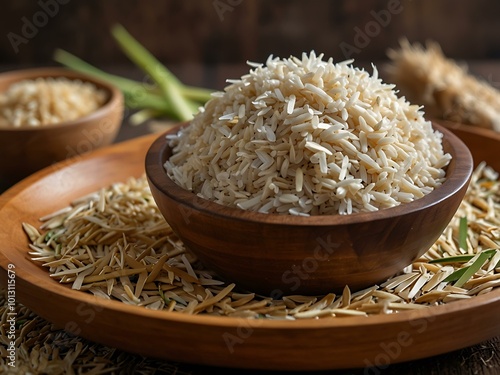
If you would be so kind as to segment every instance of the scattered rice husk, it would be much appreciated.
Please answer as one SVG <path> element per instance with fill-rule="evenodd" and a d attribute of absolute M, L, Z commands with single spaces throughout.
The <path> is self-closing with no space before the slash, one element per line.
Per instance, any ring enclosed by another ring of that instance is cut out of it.
<path fill-rule="evenodd" d="M 57 124 L 63 122 L 77 119 L 93 112 L 103 105 L 107 98 L 106 93 L 91 83 L 78 80 L 73 80 L 63 77 L 49 78 L 38 78 L 34 80 L 24 80 L 13 84 L 4 92 L 0 94 L 0 127 L 11 127 L 15 128 L 28 127 L 37 127 Z"/>
<path fill-rule="evenodd" d="M 34 261 L 48 268 L 51 277 L 73 288 L 91 293 L 101 298 L 118 300 L 130 305 L 157 310 L 173 311 L 178 313 L 272 319 L 322 319 L 328 317 L 363 316 L 396 313 L 404 310 L 425 308 L 468 298 L 493 290 L 500 284 L 500 252 L 497 240 L 500 235 L 500 193 L 497 173 L 482 162 L 473 174 L 470 186 L 459 209 L 447 228 L 428 252 L 398 274 L 383 283 L 361 291 L 351 291 L 347 285 L 341 295 L 329 294 L 325 296 L 286 296 L 278 300 L 260 296 L 219 280 L 216 274 L 202 265 L 194 255 L 187 250 L 165 221 L 154 202 L 146 178 L 130 179 L 124 183 L 118 183 L 74 202 L 71 207 L 46 216 L 40 230 L 27 223 L 22 224 L 31 242 L 29 254 Z M 449 275 L 473 262 L 428 263 L 446 257 L 468 254 L 477 258 L 483 251 L 495 252 L 471 278 L 459 287 L 445 280 Z M 458 246 L 459 220 L 467 216 L 467 250 Z"/>
<path fill-rule="evenodd" d="M 9 366 L 6 348 L 10 345 L 5 330 L 9 325 L 6 321 L 9 310 L 6 297 L 6 290 L 0 288 L 0 373 L 14 375 L 39 374 L 61 375 L 74 374 L 123 374 L 132 372 L 142 374 L 171 374 L 184 375 L 191 374 L 191 372 L 182 370 L 181 365 L 172 361 L 167 362 L 124 352 L 118 349 L 98 344 L 66 332 L 38 316 L 22 304 L 16 304 L 16 319 L 17 323 L 15 347 L 17 357 L 15 367 Z"/>
<path fill-rule="evenodd" d="M 204 198 L 220 204 L 258 212 L 298 215 L 345 214 L 374 211 L 419 199 L 441 184 L 445 177 L 444 168 L 452 157 L 442 151 L 442 134 L 433 130 L 431 123 L 425 120 L 420 108 L 397 96 L 393 86 L 382 82 L 375 67 L 372 74 L 352 66 L 350 61 L 334 64 L 331 59 L 325 61 L 313 52 L 300 58 L 281 59 L 270 57 L 265 65 L 249 63 L 254 69 L 237 80 L 231 80 L 223 92 L 216 92 L 189 124 L 176 135 L 169 136 L 169 142 L 173 149 L 172 155 L 165 164 L 166 172 L 180 186 Z"/>
<path fill-rule="evenodd" d="M 411 101 L 425 106 L 426 113 L 437 118 L 478 126 L 500 131 L 500 92 L 485 81 L 479 80 L 468 72 L 467 66 L 446 58 L 438 44 L 434 42 L 427 43 L 425 47 L 417 43 L 411 44 L 406 40 L 402 40 L 399 49 L 392 49 L 388 51 L 388 57 L 392 60 L 387 70 L 388 81 L 395 83 L 400 92 Z"/>

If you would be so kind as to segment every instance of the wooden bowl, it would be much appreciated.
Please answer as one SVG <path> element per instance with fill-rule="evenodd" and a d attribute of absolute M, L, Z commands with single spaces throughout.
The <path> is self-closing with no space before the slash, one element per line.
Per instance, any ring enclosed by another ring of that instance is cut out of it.
<path fill-rule="evenodd" d="M 500 133 L 494 130 L 472 125 L 448 121 L 446 120 L 437 119 L 433 121 L 444 127 L 452 132 L 466 143 L 470 150 L 473 150 L 474 165 L 476 166 L 483 161 L 487 161 L 489 166 L 500 172 L 500 157 L 492 157 L 495 153 L 498 154 L 498 149 L 500 142 Z"/>
<path fill-rule="evenodd" d="M 220 373 L 242 372 L 219 369 L 223 367 L 288 371 L 305 371 L 358 368 L 369 366 L 381 366 L 364 372 L 371 374 L 382 372 L 390 364 L 428 357 L 477 344 L 500 334 L 500 321 L 497 316 L 500 306 L 500 289 L 464 300 L 438 306 L 386 315 L 283 321 L 200 315 L 187 315 L 176 312 L 156 311 L 139 306 L 128 305 L 116 300 L 105 300 L 86 292 L 74 290 L 50 277 L 47 269 L 30 260 L 28 240 L 21 226 L 22 221 L 36 225 L 39 218 L 67 206 L 71 201 L 133 176 L 138 177 L 144 174 L 144 160 L 146 152 L 158 135 L 149 136 L 110 146 L 40 171 L 22 181 L 0 196 L 0 284 L 6 288 L 15 270 L 15 304 L 23 304 L 40 316 L 74 334 L 105 345 L 150 357 L 220 367 L 211 372 Z M 498 160 L 497 151 L 500 145 L 497 141 L 485 160 L 492 164 Z M 421 229 L 415 225 L 414 231 L 423 234 Z M 474 156 L 481 150 L 471 149 Z M 415 363 L 419 369 L 424 365 Z"/>
<path fill-rule="evenodd" d="M 62 68 L 40 68 L 14 71 L 0 74 L 0 92 L 7 90 L 10 85 L 22 80 L 52 77 L 64 77 L 93 83 L 97 87 L 108 93 L 108 99 L 104 105 L 96 111 L 86 116 L 74 120 L 52 125 L 33 128 L 8 128 L 0 127 L 0 178 L 2 187 L 7 187 L 34 172 L 61 160 L 85 153 L 109 144 L 113 142 L 121 125 L 123 114 L 123 96 L 120 90 L 110 84 L 102 82 L 88 76 Z"/>
<path fill-rule="evenodd" d="M 163 134 L 152 145 L 146 157 L 146 172 L 153 196 L 160 210 L 169 224 L 187 246 L 209 267 L 214 270 L 223 278 L 249 290 L 276 297 L 286 294 L 305 294 L 314 295 L 341 291 L 347 284 L 353 291 L 376 284 L 396 274 L 429 249 L 445 228 L 455 213 L 466 191 L 472 171 L 473 163 L 471 154 L 463 142 L 449 131 L 436 125 L 444 135 L 443 142 L 444 150 L 452 155 L 453 159 L 447 168 L 447 178 L 443 185 L 424 197 L 413 202 L 375 212 L 346 215 L 329 215 L 305 217 L 286 215 L 257 213 L 220 205 L 201 198 L 179 186 L 168 177 L 163 166 L 172 153 Z M 180 128 L 174 128 L 166 134 L 176 133 Z"/>

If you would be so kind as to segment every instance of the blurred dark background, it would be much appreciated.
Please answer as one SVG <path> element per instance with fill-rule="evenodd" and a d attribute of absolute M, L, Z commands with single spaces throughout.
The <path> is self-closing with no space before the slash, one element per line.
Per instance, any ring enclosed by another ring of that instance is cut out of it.
<path fill-rule="evenodd" d="M 4 65 L 51 65 L 53 51 L 57 48 L 65 49 L 97 65 L 128 63 L 108 32 L 113 23 L 121 23 L 165 64 L 222 64 L 243 63 L 247 60 L 263 61 L 271 54 L 282 57 L 299 54 L 313 49 L 337 60 L 342 60 L 348 57 L 361 61 L 377 61 L 386 59 L 387 48 L 396 47 L 401 36 L 420 43 L 430 39 L 440 43 L 446 55 L 460 60 L 493 59 L 500 57 L 500 2 L 495 0 L 333 0 L 167 0 L 163 1 L 143 0 L 86 0 L 9 0 L 3 2 L 3 10 L 0 14 L 1 35 L 0 60 Z"/>

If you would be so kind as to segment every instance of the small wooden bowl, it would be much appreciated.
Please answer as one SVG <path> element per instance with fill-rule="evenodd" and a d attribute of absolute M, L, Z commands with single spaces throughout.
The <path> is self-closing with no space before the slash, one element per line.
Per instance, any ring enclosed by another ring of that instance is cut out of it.
<path fill-rule="evenodd" d="M 499 152 L 497 148 L 500 142 L 500 132 L 490 129 L 476 126 L 439 119 L 434 120 L 434 122 L 444 127 L 452 132 L 466 143 L 469 149 L 473 151 L 474 165 L 476 166 L 483 161 L 487 161 L 488 165 L 492 167 L 495 171 L 500 171 L 500 157 L 492 158 L 492 154 Z"/>
<path fill-rule="evenodd" d="M 472 156 L 465 144 L 452 133 L 438 125 L 434 126 L 443 133 L 443 144 L 445 152 L 449 152 L 453 158 L 447 169 L 447 178 L 443 185 L 424 197 L 413 202 L 375 212 L 346 215 L 331 215 L 304 217 L 251 212 L 220 205 L 201 198 L 179 186 L 168 177 L 163 166 L 172 153 L 163 134 L 151 145 L 146 158 L 146 172 L 153 196 L 160 210 L 172 228 L 192 251 L 213 270 L 228 281 L 232 281 L 249 290 L 276 297 L 286 294 L 304 294 L 313 295 L 341 291 L 346 284 L 354 291 L 383 281 L 400 271 L 428 250 L 437 239 L 456 212 L 466 191 L 473 167 Z M 178 126 L 165 134 L 178 132 Z"/>
<path fill-rule="evenodd" d="M 110 144 L 113 142 L 120 128 L 123 115 L 123 96 L 120 90 L 109 84 L 70 70 L 59 68 L 40 68 L 5 72 L 0 75 L 0 92 L 7 90 L 10 85 L 23 80 L 30 79 L 53 77 L 61 77 L 93 83 L 97 87 L 105 91 L 108 95 L 108 99 L 105 104 L 96 111 L 86 116 L 74 120 L 52 125 L 33 128 L 0 128 L 0 177 L 1 185 L 9 186 L 34 172 L 61 160 L 79 155 Z"/>

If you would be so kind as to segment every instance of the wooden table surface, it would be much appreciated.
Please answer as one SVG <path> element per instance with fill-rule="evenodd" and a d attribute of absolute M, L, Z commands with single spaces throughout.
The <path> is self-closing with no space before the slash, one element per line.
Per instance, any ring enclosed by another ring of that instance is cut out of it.
<path fill-rule="evenodd" d="M 375 368 L 370 368 L 321 372 L 321 374 L 372 374 L 408 374 L 412 375 L 427 374 L 451 375 L 464 374 L 500 374 L 500 337 L 496 337 L 490 340 L 477 345 L 453 352 L 425 359 Z M 225 65 L 206 67 L 194 64 L 187 65 L 170 67 L 181 80 L 187 84 L 215 89 L 222 89 L 225 85 L 225 78 L 237 78 L 249 70 L 245 65 Z M 495 87 L 500 88 L 500 62 L 494 61 L 476 61 L 468 63 L 471 72 L 483 78 Z M 151 124 L 146 123 L 138 126 L 132 126 L 128 121 L 128 110 L 116 142 L 121 142 L 159 129 Z M 206 374 L 209 368 L 190 364 L 164 363 L 158 373 L 165 374 Z M 144 80 L 144 75 L 137 70 L 128 66 L 104 69 L 114 73 L 140 80 Z M 246 374 L 255 373 L 254 371 L 219 368 L 210 368 L 210 373 L 227 374 Z M 144 366 L 150 369 L 152 365 L 157 366 L 159 361 L 149 362 L 145 359 Z M 134 370 L 141 371 L 140 364 Z M 3 67 L 4 72 L 12 67 Z M 360 66 L 367 66 L 365 63 Z"/>

